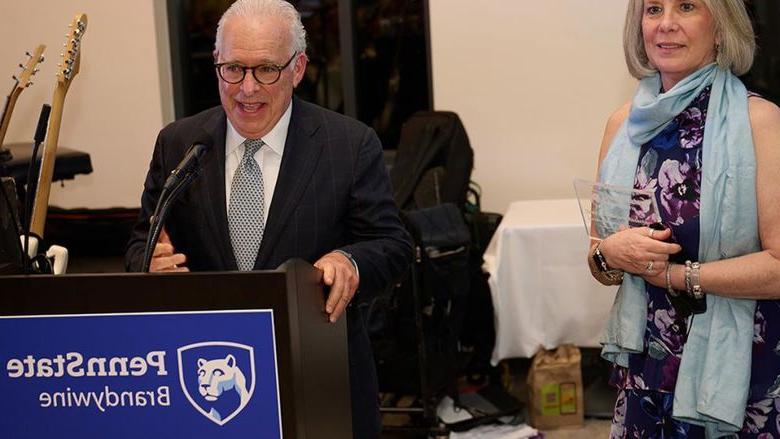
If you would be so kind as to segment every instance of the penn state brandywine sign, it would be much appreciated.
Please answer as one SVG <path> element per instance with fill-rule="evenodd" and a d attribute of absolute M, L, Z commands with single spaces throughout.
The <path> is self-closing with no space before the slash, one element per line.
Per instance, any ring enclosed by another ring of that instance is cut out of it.
<path fill-rule="evenodd" d="M 0 317 L 0 393 L 0 438 L 78 437 L 83 438 L 135 438 L 142 437 L 239 438 L 248 437 L 281 438 L 281 418 L 272 311 L 268 310 L 180 313 L 106 314 L 47 316 Z"/>

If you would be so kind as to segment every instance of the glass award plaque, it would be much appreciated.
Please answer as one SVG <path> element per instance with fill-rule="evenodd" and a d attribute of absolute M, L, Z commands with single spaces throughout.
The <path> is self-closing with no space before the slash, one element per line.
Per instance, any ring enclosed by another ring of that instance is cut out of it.
<path fill-rule="evenodd" d="M 623 228 L 649 226 L 660 221 L 660 216 L 654 192 L 650 190 L 643 190 L 595 182 L 582 179 L 574 179 L 574 185 L 575 191 L 586 232 L 591 239 L 601 240 Z"/>

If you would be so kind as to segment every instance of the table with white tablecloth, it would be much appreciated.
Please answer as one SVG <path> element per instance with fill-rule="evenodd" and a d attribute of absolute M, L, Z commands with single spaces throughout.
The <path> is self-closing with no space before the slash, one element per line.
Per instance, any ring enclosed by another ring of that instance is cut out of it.
<path fill-rule="evenodd" d="M 549 349 L 569 342 L 581 347 L 598 347 L 601 334 L 618 287 L 607 287 L 600 284 L 590 276 L 586 260 L 588 239 L 576 199 L 552 200 L 518 201 L 511 204 L 496 232 L 485 254 L 485 270 L 490 274 L 489 283 L 495 312 L 496 342 L 491 361 L 496 365 L 501 359 L 521 357 L 531 358 L 541 345 Z"/>

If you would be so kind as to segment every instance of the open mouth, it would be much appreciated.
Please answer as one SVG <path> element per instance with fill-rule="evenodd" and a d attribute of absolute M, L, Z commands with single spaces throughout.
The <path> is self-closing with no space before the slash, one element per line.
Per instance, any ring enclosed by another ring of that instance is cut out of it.
<path fill-rule="evenodd" d="M 262 102 L 252 103 L 247 103 L 237 102 L 237 105 L 242 112 L 249 113 L 256 113 L 266 106 L 268 104 Z"/>

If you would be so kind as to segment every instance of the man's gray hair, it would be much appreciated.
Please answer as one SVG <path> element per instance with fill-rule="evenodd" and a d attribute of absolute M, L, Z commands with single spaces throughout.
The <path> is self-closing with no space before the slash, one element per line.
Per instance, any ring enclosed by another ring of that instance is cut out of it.
<path fill-rule="evenodd" d="M 306 32 L 301 21 L 300 15 L 293 5 L 284 0 L 237 0 L 232 4 L 222 16 L 218 23 L 216 35 L 215 48 L 218 52 L 220 51 L 223 37 L 222 32 L 224 24 L 230 17 L 263 18 L 279 18 L 285 22 L 289 28 L 292 48 L 299 53 L 305 54 L 306 48 Z"/>
<path fill-rule="evenodd" d="M 750 19 L 744 5 L 744 0 L 702 0 L 712 15 L 714 23 L 716 37 L 719 41 L 716 58 L 717 63 L 723 68 L 729 69 L 736 75 L 741 75 L 749 71 L 752 65 L 756 48 L 755 36 Z M 642 19 L 644 12 L 644 0 L 630 0 L 627 11 L 623 37 L 624 52 L 629 72 L 637 79 L 653 75 L 657 70 L 648 59 L 642 35 Z"/>

